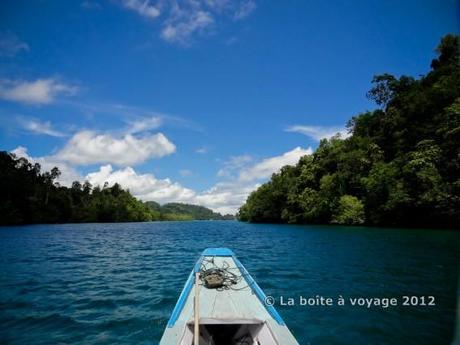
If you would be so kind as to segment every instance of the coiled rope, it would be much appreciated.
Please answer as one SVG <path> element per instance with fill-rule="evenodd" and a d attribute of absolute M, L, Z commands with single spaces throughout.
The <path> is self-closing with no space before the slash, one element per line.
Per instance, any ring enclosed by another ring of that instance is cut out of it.
<path fill-rule="evenodd" d="M 205 287 L 210 288 L 214 288 L 218 290 L 226 290 L 230 289 L 235 290 L 240 290 L 244 289 L 249 286 L 247 285 L 241 288 L 236 288 L 235 285 L 242 281 L 243 275 L 232 272 L 232 270 L 239 269 L 236 267 L 232 267 L 225 261 L 223 261 L 222 266 L 219 267 L 214 261 L 214 257 L 210 259 L 203 259 L 200 270 L 200 279 Z"/>

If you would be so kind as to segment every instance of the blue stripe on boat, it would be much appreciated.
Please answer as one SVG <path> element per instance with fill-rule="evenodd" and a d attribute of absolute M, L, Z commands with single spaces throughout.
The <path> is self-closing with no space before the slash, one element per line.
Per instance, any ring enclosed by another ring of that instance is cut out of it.
<path fill-rule="evenodd" d="M 205 256 L 213 256 L 232 257 L 236 265 L 240 270 L 246 281 L 251 289 L 256 295 L 260 301 L 265 307 L 271 316 L 276 320 L 278 324 L 284 326 L 285 322 L 274 307 L 265 303 L 266 296 L 263 291 L 258 285 L 242 264 L 236 257 L 232 250 L 225 248 L 207 248 L 202 253 L 187 281 L 181 293 L 170 318 L 167 325 L 169 328 L 173 327 L 179 316 L 191 291 L 194 284 L 194 274 L 200 270 L 202 262 Z"/>
<path fill-rule="evenodd" d="M 188 296 L 194 284 L 194 273 L 199 271 L 202 261 L 204 257 L 202 255 L 195 265 L 193 272 L 190 274 L 188 279 L 181 293 L 168 322 L 167 327 L 172 328 L 177 320 L 184 306 Z"/>
<path fill-rule="evenodd" d="M 202 256 L 225 256 L 234 257 L 234 255 L 233 251 L 228 248 L 208 248 L 203 251 Z"/>

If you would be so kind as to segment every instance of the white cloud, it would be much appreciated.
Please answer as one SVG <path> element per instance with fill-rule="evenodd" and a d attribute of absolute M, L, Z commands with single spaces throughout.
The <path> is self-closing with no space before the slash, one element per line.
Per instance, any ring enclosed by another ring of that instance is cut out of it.
<path fill-rule="evenodd" d="M 248 165 L 248 163 L 252 161 L 252 157 L 248 155 L 241 155 L 237 156 L 231 156 L 228 160 L 223 163 L 223 167 L 218 171 L 217 175 L 220 177 L 234 177 L 234 173 L 244 167 Z"/>
<path fill-rule="evenodd" d="M 9 31 L 5 32 L 0 32 L 0 57 L 13 57 L 23 51 L 29 51 L 30 49 L 27 43 L 23 42 L 15 35 Z"/>
<path fill-rule="evenodd" d="M 302 156 L 312 154 L 313 151 L 311 147 L 304 149 L 300 147 L 297 147 L 292 150 L 285 153 L 279 156 L 276 156 L 264 159 L 260 162 L 248 167 L 242 169 L 239 174 L 239 181 L 251 181 L 269 178 L 272 174 L 279 171 L 282 166 L 289 165 L 295 165 L 299 160 Z"/>
<path fill-rule="evenodd" d="M 148 19 L 153 19 L 157 18 L 160 14 L 160 12 L 159 8 L 155 7 L 156 6 L 151 5 L 149 0 L 122 0 L 122 5 L 126 8 L 133 11 L 137 12 L 140 15 Z"/>
<path fill-rule="evenodd" d="M 250 193 L 257 188 L 261 184 L 255 183 L 244 183 L 237 181 L 227 181 L 218 183 L 208 190 L 200 193 L 194 198 L 194 203 L 205 206 L 223 214 L 231 213 L 229 214 L 235 214 L 240 206 L 244 203 Z"/>
<path fill-rule="evenodd" d="M 159 128 L 163 123 L 163 119 L 159 116 L 151 116 L 153 117 L 148 117 L 140 119 L 130 122 L 130 124 L 127 132 L 132 134 L 139 133 Z"/>
<path fill-rule="evenodd" d="M 111 163 L 121 165 L 129 165 L 143 162 L 150 158 L 159 158 L 173 153 L 176 149 L 175 145 L 171 142 L 161 133 L 139 137 L 127 134 L 121 137 L 115 137 L 110 134 L 99 134 L 93 131 L 80 131 L 73 136 L 67 143 L 56 155 L 62 160 L 78 165 L 98 164 Z"/>
<path fill-rule="evenodd" d="M 51 136 L 56 137 L 63 137 L 66 135 L 62 132 L 54 129 L 50 121 L 46 121 L 44 122 L 34 119 L 19 117 L 18 120 L 22 127 L 27 130 L 33 133 L 38 134 L 42 134 Z"/>
<path fill-rule="evenodd" d="M 253 159 L 251 156 L 246 154 L 247 155 L 231 156 L 229 160 L 224 163 L 224 165 L 229 166 L 233 168 L 239 168 L 247 164 L 247 163 L 252 161 Z"/>
<path fill-rule="evenodd" d="M 217 22 L 221 22 L 220 18 L 229 18 L 233 20 L 240 20 L 245 18 L 251 14 L 256 8 L 255 0 L 158 0 L 154 6 L 149 0 L 120 0 L 123 7 L 129 10 L 137 12 L 140 15 L 152 20 L 161 17 L 161 30 L 160 37 L 167 42 L 179 44 L 185 46 L 189 45 L 192 41 L 192 36 L 213 32 Z"/>
<path fill-rule="evenodd" d="M 343 127 L 333 126 L 330 127 L 326 126 L 311 126 L 296 125 L 286 128 L 286 132 L 294 132 L 302 134 L 319 141 L 322 139 L 328 139 L 339 133 L 342 138 L 346 138 L 350 135 L 347 130 Z"/>
<path fill-rule="evenodd" d="M 247 184 L 236 181 L 232 182 L 222 182 L 217 184 L 208 190 L 199 193 L 167 178 L 165 179 L 158 179 L 152 174 L 139 174 L 131 167 L 116 170 L 110 165 L 100 166 L 98 171 L 90 173 L 84 178 L 94 185 L 103 186 L 106 181 L 110 187 L 117 182 L 124 188 L 129 189 L 134 196 L 144 201 L 148 201 L 152 200 L 160 203 L 177 202 L 189 203 L 201 205 L 212 209 L 217 212 L 226 213 L 235 213 L 247 197 L 252 190 L 258 186 L 257 184 Z"/>
<path fill-rule="evenodd" d="M 257 7 L 255 1 L 249 0 L 242 2 L 234 14 L 234 19 L 236 20 L 240 20 L 245 18 L 251 14 L 256 8 Z"/>
<path fill-rule="evenodd" d="M 305 149 L 298 147 L 282 155 L 264 159 L 252 165 L 253 160 L 250 156 L 244 155 L 231 157 L 224 165 L 232 169 L 241 169 L 230 176 L 227 176 L 227 180 L 216 183 L 213 187 L 200 192 L 186 187 L 168 178 L 160 179 L 149 173 L 139 174 L 130 166 L 115 170 L 110 164 L 101 166 L 99 170 L 87 174 L 85 179 L 95 186 L 103 186 L 106 182 L 111 186 L 116 183 L 129 190 L 136 197 L 144 201 L 152 200 L 160 203 L 175 202 L 191 203 L 204 206 L 221 213 L 235 213 L 244 202 L 250 193 L 258 187 L 263 180 L 268 178 L 272 173 L 278 171 L 280 167 L 289 164 L 296 164 L 300 157 L 311 152 L 311 148 Z M 40 163 L 44 170 L 50 171 L 55 165 L 63 172 L 58 182 L 69 187 L 74 180 L 84 181 L 73 166 L 58 155 L 34 158 L 29 156 L 26 149 L 18 146 L 13 152 L 34 162 Z M 190 173 L 187 169 L 186 174 Z"/>
<path fill-rule="evenodd" d="M 223 213 L 235 213 L 238 209 L 245 201 L 250 193 L 257 188 L 274 173 L 279 171 L 282 166 L 296 164 L 301 157 L 305 155 L 311 154 L 313 149 L 297 147 L 292 150 L 278 156 L 270 157 L 254 163 L 254 159 L 248 155 L 233 156 L 223 164 L 223 168 L 219 171 L 218 175 L 227 177 L 229 181 L 220 182 L 208 190 L 197 195 L 195 199 L 197 203 L 208 206 L 214 210 Z"/>
<path fill-rule="evenodd" d="M 230 9 L 228 8 L 232 5 L 231 0 L 205 0 L 204 3 L 210 8 L 219 12 L 220 12 Z"/>
<path fill-rule="evenodd" d="M 106 182 L 111 186 L 116 183 L 129 190 L 136 197 L 144 201 L 152 200 L 160 203 L 175 202 L 191 203 L 201 205 L 223 214 L 228 213 L 234 214 L 244 202 L 250 193 L 258 187 L 263 180 L 267 178 L 274 172 L 278 171 L 280 167 L 289 164 L 295 164 L 302 155 L 311 153 L 311 148 L 303 149 L 298 147 L 282 155 L 268 158 L 251 165 L 253 160 L 249 155 L 234 156 L 224 163 L 225 168 L 237 170 L 230 176 L 226 176 L 229 180 L 219 182 L 207 190 L 201 192 L 185 187 L 169 178 L 159 179 L 152 174 L 139 174 L 130 166 L 115 170 L 110 164 L 101 166 L 98 171 L 90 172 L 83 178 L 72 165 L 77 162 L 70 162 L 59 154 L 42 157 L 33 157 L 29 156 L 26 148 L 20 146 L 13 151 L 17 156 L 26 158 L 33 163 L 38 162 L 42 167 L 42 171 L 48 171 L 57 166 L 62 174 L 57 181 L 63 185 L 70 186 L 73 181 L 88 181 L 95 186 L 103 186 Z M 180 173 L 185 176 L 189 175 L 191 171 L 184 169 Z M 89 140 L 95 139 L 92 132 Z M 91 157 L 86 157 L 85 161 Z"/>
<path fill-rule="evenodd" d="M 88 174 L 85 178 L 93 184 L 102 186 L 107 181 L 110 186 L 118 182 L 123 188 L 127 188 L 138 198 L 145 201 L 152 200 L 162 203 L 171 202 L 183 202 L 201 205 L 221 213 L 235 213 L 244 202 L 249 194 L 274 172 L 278 171 L 283 165 L 296 164 L 299 158 L 306 154 L 311 154 L 311 148 L 305 149 L 298 147 L 282 155 L 268 158 L 249 166 L 252 159 L 249 155 L 233 156 L 223 165 L 237 169 L 241 168 L 239 178 L 229 175 L 227 180 L 219 182 L 207 190 L 200 192 L 195 191 L 169 179 L 158 179 L 152 174 L 139 174 L 131 167 L 115 170 L 109 165 L 103 166 L 96 172 Z"/>
<path fill-rule="evenodd" d="M 18 157 L 26 158 L 29 162 L 34 163 L 40 163 L 42 172 L 49 171 L 55 167 L 58 167 L 62 175 L 56 180 L 62 185 L 67 186 L 71 186 L 73 181 L 82 181 L 82 176 L 72 166 L 67 163 L 60 160 L 56 156 L 33 157 L 29 156 L 27 148 L 19 146 L 10 152 L 14 153 Z"/>
<path fill-rule="evenodd" d="M 161 127 L 162 125 L 167 124 L 170 126 L 184 128 L 199 132 L 203 132 L 204 130 L 201 125 L 189 119 L 172 114 L 155 111 L 148 108 L 123 104 L 117 103 L 89 103 L 70 100 L 66 100 L 66 104 L 77 110 L 85 116 L 89 118 L 94 118 L 107 117 L 109 120 L 116 116 L 124 121 L 128 125 L 123 129 L 124 133 L 135 132 L 139 133 Z"/>
<path fill-rule="evenodd" d="M 179 184 L 168 179 L 158 179 L 152 174 L 138 174 L 133 168 L 129 167 L 117 170 L 114 170 L 111 165 L 100 166 L 99 171 L 87 174 L 86 178 L 91 184 L 102 186 L 106 181 L 110 186 L 118 182 L 124 188 L 129 189 L 132 194 L 138 198 L 145 201 L 152 200 L 161 203 L 165 203 L 173 201 L 180 202 L 192 202 L 196 194 L 193 190 L 184 187 Z"/>
<path fill-rule="evenodd" d="M 179 9 L 174 13 L 176 13 L 168 22 L 161 32 L 161 37 L 168 42 L 175 42 L 183 44 L 189 43 L 189 40 L 192 35 L 197 32 L 202 32 L 214 23 L 214 19 L 210 12 L 200 10 L 187 12 Z"/>
<path fill-rule="evenodd" d="M 77 87 L 62 83 L 53 78 L 46 79 L 38 79 L 34 81 L 4 80 L 0 80 L 0 99 L 22 103 L 35 104 L 47 104 L 52 103 L 57 95 L 73 95 L 78 91 Z"/>
<path fill-rule="evenodd" d="M 195 152 L 199 154 L 205 154 L 209 152 L 209 149 L 206 147 L 200 147 L 196 149 Z"/>

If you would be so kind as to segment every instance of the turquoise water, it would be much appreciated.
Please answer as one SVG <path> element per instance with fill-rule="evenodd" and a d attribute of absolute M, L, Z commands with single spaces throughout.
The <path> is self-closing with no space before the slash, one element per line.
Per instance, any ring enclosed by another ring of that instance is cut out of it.
<path fill-rule="evenodd" d="M 254 225 L 235 222 L 168 222 L 156 223 L 44 225 L 0 228 L 0 344 L 157 344 L 187 276 L 200 253 L 205 247 L 228 246 L 234 251 L 265 292 L 276 298 L 278 310 L 301 344 L 450 344 L 453 334 L 456 288 L 459 257 L 460 233 L 451 231 L 410 230 L 310 226 Z M 360 307 L 356 306 L 279 306 L 279 297 L 290 298 L 317 296 L 332 297 L 400 297 L 404 295 L 435 296 L 435 306 Z"/>

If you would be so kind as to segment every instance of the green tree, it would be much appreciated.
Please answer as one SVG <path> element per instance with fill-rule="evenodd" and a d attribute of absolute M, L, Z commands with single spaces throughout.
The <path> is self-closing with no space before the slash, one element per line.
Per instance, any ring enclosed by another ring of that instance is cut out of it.
<path fill-rule="evenodd" d="M 338 206 L 335 213 L 332 218 L 331 223 L 337 224 L 352 225 L 358 225 L 363 224 L 365 220 L 364 209 L 364 205 L 359 199 L 354 196 L 348 195 L 344 195 L 340 197 Z"/>
<path fill-rule="evenodd" d="M 404 75 L 398 78 L 389 74 L 376 75 L 372 81 L 373 85 L 367 95 L 379 108 L 355 116 L 348 123 L 348 129 L 351 135 L 347 138 L 336 136 L 328 140 L 322 140 L 312 156 L 302 157 L 297 165 L 283 168 L 267 182 L 251 193 L 239 212 L 240 220 L 256 222 L 329 223 L 414 226 L 460 227 L 460 36 L 450 34 L 443 37 L 437 49 L 438 57 L 432 61 L 430 72 L 418 79 Z"/>

